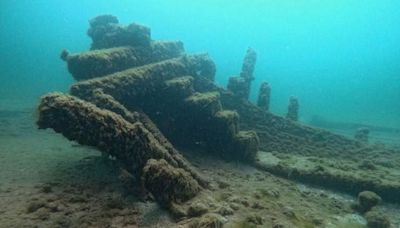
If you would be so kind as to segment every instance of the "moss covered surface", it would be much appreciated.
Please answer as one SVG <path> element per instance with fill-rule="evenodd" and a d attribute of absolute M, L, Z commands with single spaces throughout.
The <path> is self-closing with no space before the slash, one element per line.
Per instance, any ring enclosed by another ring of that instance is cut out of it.
<path fill-rule="evenodd" d="M 221 137 L 226 136 L 230 138 L 234 137 L 239 131 L 239 116 L 237 112 L 229 110 L 221 110 L 223 111 L 218 111 L 215 115 L 215 123 L 214 127 L 217 129 L 221 129 L 225 131 L 226 132 L 221 133 Z"/>
<path fill-rule="evenodd" d="M 256 160 L 256 158 L 259 146 L 259 139 L 256 132 L 254 131 L 239 131 L 237 135 L 235 135 L 233 144 L 233 148 L 234 156 L 236 156 L 241 160 L 246 161 L 250 161 L 252 162 Z"/>
<path fill-rule="evenodd" d="M 90 98 L 92 91 L 100 90 L 114 99 L 129 110 L 139 109 L 148 114 L 166 136 L 174 143 L 179 145 L 203 147 L 216 154 L 229 159 L 245 160 L 252 161 L 257 150 L 256 134 L 251 144 L 242 137 L 235 137 L 239 130 L 238 123 L 239 119 L 238 114 L 232 111 L 223 110 L 221 105 L 219 92 L 215 91 L 203 92 L 195 92 L 195 78 L 202 77 L 197 74 L 199 70 L 197 62 L 201 59 L 208 59 L 203 55 L 196 55 L 168 60 L 119 72 L 100 78 L 79 82 L 72 86 L 71 93 L 84 99 Z M 187 76 L 190 72 L 193 76 Z"/>
<path fill-rule="evenodd" d="M 200 185 L 194 180 L 190 174 L 183 169 L 171 166 L 168 162 L 162 159 L 161 160 L 149 159 L 144 168 L 142 178 L 145 186 L 154 196 L 162 205 L 169 207 L 171 202 L 181 203 L 190 199 L 194 197 L 201 189 Z"/>
<path fill-rule="evenodd" d="M 123 100 L 127 101 L 130 98 L 142 96 L 156 91 L 163 85 L 165 81 L 181 76 L 191 75 L 195 75 L 198 69 L 192 67 L 189 58 L 182 57 L 180 58 L 175 58 L 139 67 L 129 69 L 111 74 L 104 77 L 78 82 L 71 87 L 71 94 L 79 96 L 83 96 L 87 93 L 95 89 L 101 89 L 106 93 L 118 100 Z"/>
<path fill-rule="evenodd" d="M 363 161 L 358 161 L 330 158 L 323 158 L 315 156 L 304 156 L 300 155 L 260 152 L 258 157 L 257 166 L 259 168 L 287 178 L 323 186 L 343 191 L 355 195 L 366 190 L 375 192 L 380 195 L 383 199 L 389 202 L 400 202 L 400 172 L 395 169 L 386 167 L 379 165 L 374 165 L 374 169 L 363 168 Z"/>
<path fill-rule="evenodd" d="M 63 54 L 62 57 L 67 63 L 69 71 L 76 80 L 85 80 L 110 74 L 116 72 L 128 69 L 129 68 L 136 67 L 164 60 L 181 56 L 184 51 L 182 42 L 176 41 L 153 41 L 149 47 L 138 47 L 126 46 L 95 50 L 85 52 L 77 54 Z"/>
<path fill-rule="evenodd" d="M 175 150 L 171 150 L 170 145 L 157 135 L 152 135 L 152 130 L 148 130 L 145 125 L 138 120 L 133 123 L 126 120 L 122 116 L 108 110 L 99 108 L 93 104 L 76 98 L 71 96 L 54 93 L 43 97 L 39 109 L 39 117 L 38 124 L 40 128 L 51 128 L 60 133 L 70 140 L 75 140 L 81 144 L 96 147 L 101 151 L 114 157 L 121 162 L 122 166 L 138 178 L 145 172 L 145 183 L 148 184 L 150 192 L 159 190 L 154 186 L 161 180 L 154 177 L 156 181 L 153 181 L 150 176 L 159 174 L 154 166 L 149 167 L 143 171 L 144 167 L 149 165 L 149 159 L 162 159 L 163 164 L 167 162 L 168 166 L 160 164 L 158 168 L 165 170 L 163 172 L 171 170 L 172 174 L 163 177 L 166 182 L 170 181 L 175 184 L 181 191 L 174 189 L 170 190 L 177 194 L 176 198 L 158 198 L 164 205 L 165 200 L 188 199 L 181 195 L 183 190 L 188 190 L 188 197 L 193 197 L 200 189 L 197 179 L 203 184 L 204 182 L 183 157 Z M 179 177 L 186 183 L 195 183 L 193 187 L 196 191 L 185 188 L 186 184 L 179 188 Z M 174 176 L 173 173 L 177 173 L 178 177 Z"/>
<path fill-rule="evenodd" d="M 209 92 L 205 93 L 196 93 L 189 97 L 185 99 L 185 102 L 189 109 L 192 110 L 192 114 L 197 115 L 204 115 L 211 116 L 216 114 L 217 112 L 222 110 L 222 107 L 220 101 L 220 96 L 218 92 Z"/>

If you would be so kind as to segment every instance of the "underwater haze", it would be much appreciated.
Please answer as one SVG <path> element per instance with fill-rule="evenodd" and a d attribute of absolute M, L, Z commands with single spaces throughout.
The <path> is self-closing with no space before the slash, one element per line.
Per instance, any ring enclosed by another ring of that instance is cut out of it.
<path fill-rule="evenodd" d="M 292 94 L 300 99 L 300 120 L 306 122 L 316 115 L 333 121 L 361 123 L 400 128 L 400 31 L 398 23 L 400 19 L 400 1 L 392 0 L 374 1 L 341 0 L 333 1 L 311 0 L 263 0 L 241 1 L 210 0 L 204 1 L 166 0 L 135 1 L 131 0 L 109 1 L 90 0 L 78 1 L 24 0 L 1 0 L 0 5 L 0 78 L 0 105 L 2 110 L 7 105 L 22 103 L 32 106 L 36 104 L 40 95 L 50 91 L 67 91 L 73 80 L 59 56 L 62 49 L 66 48 L 72 52 L 79 52 L 89 49 L 91 40 L 85 34 L 88 27 L 88 20 L 100 14 L 112 14 L 118 16 L 121 23 L 126 24 L 134 21 L 151 27 L 153 39 L 178 39 L 183 41 L 187 52 L 209 52 L 217 66 L 217 84 L 225 87 L 229 76 L 239 75 L 243 58 L 247 47 L 252 47 L 258 55 L 251 98 L 254 102 L 261 81 L 268 81 L 272 88 L 271 112 L 283 115 L 287 109 L 288 99 Z"/>
<path fill-rule="evenodd" d="M 0 227 L 303 227 L 373 227 L 392 228 L 400 226 L 400 0 L 140 0 L 0 0 Z"/>

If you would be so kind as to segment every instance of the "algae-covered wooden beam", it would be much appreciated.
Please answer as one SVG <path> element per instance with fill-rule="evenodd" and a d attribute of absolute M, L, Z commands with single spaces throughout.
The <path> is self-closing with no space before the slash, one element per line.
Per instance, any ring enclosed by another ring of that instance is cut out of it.
<path fill-rule="evenodd" d="M 240 76 L 245 79 L 249 83 L 254 80 L 253 73 L 254 71 L 257 58 L 257 54 L 256 53 L 252 48 L 248 48 L 246 52 L 246 54 L 243 61 L 242 70 Z"/>
<path fill-rule="evenodd" d="M 251 84 L 251 83 L 254 79 L 253 74 L 256 62 L 257 57 L 256 53 L 253 49 L 249 48 L 248 48 L 246 52 L 246 54 L 243 61 L 242 70 L 240 74 L 240 76 L 234 76 L 229 78 L 228 84 L 227 88 L 235 94 L 238 98 L 248 100 L 250 94 Z"/>
<path fill-rule="evenodd" d="M 144 65 L 164 60 L 181 56 L 184 52 L 183 43 L 179 41 L 153 41 L 149 47 L 137 47 L 127 46 L 104 49 L 94 50 L 76 54 L 70 54 L 65 50 L 62 52 L 61 57 L 67 64 L 68 70 L 76 80 L 85 80 L 110 74 L 130 68 Z"/>
<path fill-rule="evenodd" d="M 232 76 L 234 77 L 230 77 L 228 83 L 227 88 L 239 99 L 243 99 L 247 100 L 248 96 L 248 83 L 244 78 L 237 76 Z"/>
<path fill-rule="evenodd" d="M 149 159 L 144 168 L 142 179 L 145 186 L 154 196 L 157 200 L 163 206 L 169 207 L 172 202 L 181 203 L 190 199 L 194 197 L 201 189 L 199 185 L 187 171 L 181 168 L 177 168 L 173 166 L 163 159 L 158 160 L 154 159 Z"/>
<path fill-rule="evenodd" d="M 259 140 L 256 133 L 253 131 L 239 131 L 238 122 L 239 124 L 239 116 L 236 111 L 227 110 L 223 110 L 220 101 L 220 93 L 213 91 L 215 92 L 201 93 L 196 93 L 185 99 L 185 115 L 181 120 L 181 130 L 186 137 L 194 143 L 204 144 L 206 150 L 226 159 L 233 160 L 239 160 L 245 162 L 254 162 L 258 150 Z"/>
<path fill-rule="evenodd" d="M 363 170 L 359 171 L 353 171 L 335 170 L 335 168 L 318 165 L 312 168 L 309 168 L 292 166 L 284 162 L 279 162 L 275 164 L 266 159 L 271 159 L 270 156 L 264 156 L 268 153 L 260 153 L 258 161 L 255 162 L 255 165 L 258 169 L 266 171 L 282 177 L 302 182 L 321 186 L 355 195 L 366 190 L 372 191 L 380 195 L 385 201 L 392 202 L 400 202 L 400 185 L 399 181 L 393 181 L 393 179 L 385 177 L 379 177 L 377 173 L 375 177 L 373 177 L 362 174 Z M 371 172 L 378 172 L 375 170 Z M 276 158 L 271 160 L 277 160 Z M 325 158 L 329 160 L 330 158 Z"/>
<path fill-rule="evenodd" d="M 186 161 L 182 161 L 182 157 L 171 153 L 140 121 L 133 123 L 126 120 L 120 115 L 105 109 L 101 109 L 93 104 L 86 102 L 75 97 L 58 93 L 54 93 L 43 97 L 39 106 L 39 118 L 37 124 L 41 129 L 51 128 L 60 133 L 70 140 L 74 140 L 81 144 L 86 145 L 93 146 L 117 159 L 130 171 L 135 175 L 140 177 L 146 164 L 149 159 L 163 159 L 172 167 L 184 170 L 191 182 L 198 185 L 198 181 L 202 182 L 194 170 L 188 166 Z"/>
<path fill-rule="evenodd" d="M 138 97 L 142 95 L 147 94 L 151 91 L 161 87 L 165 81 L 176 77 L 188 75 L 201 77 L 203 74 L 213 78 L 215 72 L 209 70 L 214 67 L 214 64 L 207 55 L 201 54 L 199 55 L 185 56 L 167 60 L 139 67 L 129 69 L 102 77 L 76 83 L 71 88 L 71 93 L 76 96 L 83 97 L 88 93 L 98 88 L 103 90 L 103 92 L 112 96 L 119 101 L 124 101 L 128 102 L 131 97 Z"/>
<path fill-rule="evenodd" d="M 265 82 L 261 83 L 258 96 L 257 102 L 257 106 L 264 110 L 265 111 L 269 111 L 270 101 L 271 92 L 271 88 L 268 82 Z"/>
<path fill-rule="evenodd" d="M 238 116 L 233 114 L 229 115 L 230 112 L 221 112 L 217 116 L 217 112 L 221 111 L 219 92 L 201 93 L 194 93 L 192 86 L 194 78 L 186 74 L 199 74 L 205 66 L 211 66 L 205 68 L 211 69 L 213 64 L 207 65 L 208 57 L 203 55 L 187 56 L 127 70 L 100 78 L 79 82 L 72 86 L 71 93 L 83 99 L 95 102 L 91 97 L 94 91 L 100 90 L 120 103 L 129 110 L 142 109 L 174 143 L 187 146 L 204 144 L 206 149 L 230 159 L 254 160 L 258 147 L 258 139 L 255 134 L 251 137 L 236 137 Z M 204 76 L 198 75 L 195 78 L 205 78 Z M 215 125 L 221 126 L 217 129 L 213 128 Z M 100 101 L 104 103 L 104 98 Z"/>
<path fill-rule="evenodd" d="M 180 153 L 169 141 L 162 133 L 156 125 L 146 114 L 141 111 L 137 110 L 135 111 L 126 109 L 122 104 L 117 101 L 111 96 L 105 93 L 100 89 L 96 89 L 89 95 L 82 98 L 86 101 L 90 102 L 100 108 L 108 110 L 120 115 L 126 120 L 131 123 L 140 122 L 148 130 L 167 151 L 170 157 L 171 156 L 175 162 L 176 161 L 179 167 L 182 167 L 194 177 L 199 183 L 202 187 L 206 187 L 208 184 L 208 180 L 193 169 L 190 164 Z"/>
<path fill-rule="evenodd" d="M 216 70 L 216 66 L 213 60 L 209 57 L 207 53 L 203 53 L 201 54 L 197 54 L 188 56 L 189 61 L 190 59 L 190 64 L 192 68 L 196 70 L 196 74 L 193 75 L 200 76 L 197 78 L 204 78 L 208 80 L 213 82 L 215 78 Z"/>
<path fill-rule="evenodd" d="M 299 103 L 298 99 L 296 97 L 292 96 L 289 99 L 288 111 L 286 117 L 287 118 L 290 120 L 294 121 L 298 121 Z"/>
<path fill-rule="evenodd" d="M 183 42 L 179 41 L 152 41 L 150 48 L 151 48 L 150 53 L 150 58 L 146 64 L 160 61 L 178 57 L 184 55 L 185 51 Z"/>

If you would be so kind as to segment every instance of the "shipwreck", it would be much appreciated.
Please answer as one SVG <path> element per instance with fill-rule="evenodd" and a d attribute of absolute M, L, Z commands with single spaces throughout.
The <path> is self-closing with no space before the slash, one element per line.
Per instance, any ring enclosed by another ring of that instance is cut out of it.
<path fill-rule="evenodd" d="M 144 190 L 150 194 L 164 207 L 170 210 L 177 219 L 189 216 L 191 200 L 202 195 L 210 186 L 210 180 L 192 165 L 177 148 L 194 148 L 201 153 L 208 153 L 217 158 L 248 163 L 264 171 L 293 180 L 319 185 L 352 194 L 367 190 L 375 192 L 385 201 L 400 202 L 400 178 L 389 170 L 398 165 L 397 160 L 392 159 L 397 151 L 378 145 L 369 144 L 364 140 L 355 140 L 320 129 L 310 127 L 298 122 L 299 103 L 297 98 L 291 96 L 286 118 L 270 113 L 269 108 L 271 88 L 266 82 L 261 85 L 257 106 L 248 101 L 257 55 L 251 47 L 246 52 L 240 74 L 230 78 L 227 89 L 216 86 L 214 80 L 217 66 L 207 54 L 186 54 L 182 42 L 151 40 L 151 29 L 140 24 L 120 25 L 116 16 L 104 15 L 91 19 L 88 34 L 92 40 L 91 49 L 82 53 L 72 54 L 63 49 L 60 57 L 67 64 L 68 70 L 77 82 L 71 86 L 69 94 L 53 93 L 43 96 L 38 107 L 39 113 L 38 126 L 42 129 L 50 128 L 68 138 L 84 145 L 94 146 L 108 157 L 112 157 L 140 183 Z M 361 168 L 351 169 L 354 165 Z"/>

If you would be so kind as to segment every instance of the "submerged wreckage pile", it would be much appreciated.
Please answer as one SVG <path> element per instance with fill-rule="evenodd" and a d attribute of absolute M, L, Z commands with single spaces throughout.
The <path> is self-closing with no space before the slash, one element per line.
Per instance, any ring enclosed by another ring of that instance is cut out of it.
<path fill-rule="evenodd" d="M 207 187 L 208 181 L 197 172 L 173 145 L 200 147 L 227 159 L 254 161 L 258 147 L 258 137 L 254 131 L 240 131 L 238 126 L 239 116 L 235 111 L 222 109 L 219 91 L 203 91 L 202 80 L 212 83 L 215 73 L 215 64 L 206 54 L 185 55 L 182 42 L 176 41 L 153 41 L 150 37 L 150 29 L 141 25 L 133 24 L 126 26 L 119 25 L 115 17 L 106 15 L 97 17 L 90 21 L 91 26 L 88 33 L 93 38 L 92 50 L 78 54 L 70 54 L 64 50 L 61 55 L 62 59 L 67 62 L 69 71 L 78 82 L 71 87 L 71 95 L 55 93 L 44 96 L 39 107 L 39 117 L 38 124 L 40 128 L 51 128 L 61 133 L 70 140 L 75 140 L 81 144 L 94 146 L 104 153 L 116 158 L 132 175 L 141 180 L 145 188 L 163 205 L 168 207 L 173 203 L 183 202 L 193 197 L 203 188 Z"/>
<path fill-rule="evenodd" d="M 102 152 L 117 159 L 122 166 L 142 183 L 144 189 L 151 193 L 160 204 L 174 211 L 175 206 L 191 199 L 208 186 L 209 181 L 198 172 L 191 165 L 173 145 L 185 148 L 194 148 L 211 153 L 221 158 L 248 162 L 261 169 L 289 178 L 319 184 L 353 193 L 369 190 L 377 192 L 385 200 L 400 201 L 400 183 L 371 180 L 364 176 L 356 177 L 344 174 L 336 175 L 328 169 L 318 166 L 303 170 L 284 163 L 273 163 L 280 155 L 289 156 L 318 156 L 322 158 L 337 157 L 346 157 L 355 158 L 362 153 L 369 154 L 373 150 L 364 143 L 333 134 L 327 131 L 311 128 L 297 123 L 299 103 L 295 97 L 290 98 L 289 111 L 286 118 L 277 116 L 268 112 L 271 89 L 267 82 L 261 85 L 257 107 L 248 101 L 256 58 L 256 53 L 251 48 L 247 51 L 240 76 L 230 78 L 227 90 L 218 87 L 213 83 L 216 68 L 214 63 L 207 54 L 186 55 L 181 41 L 156 41 L 151 39 L 150 29 L 139 24 L 120 25 L 116 17 L 109 15 L 102 15 L 91 20 L 88 34 L 92 39 L 91 51 L 71 55 L 66 49 L 61 54 L 61 58 L 67 63 L 69 71 L 78 82 L 71 86 L 70 94 L 52 93 L 43 97 L 39 106 L 39 128 L 50 128 L 79 143 L 96 147 Z M 390 150 L 383 150 L 390 154 Z"/>

